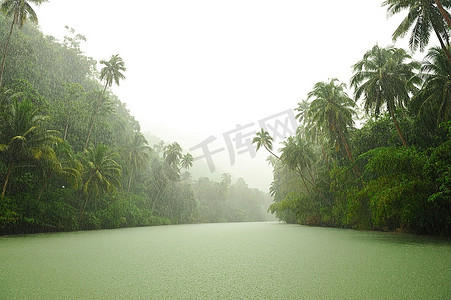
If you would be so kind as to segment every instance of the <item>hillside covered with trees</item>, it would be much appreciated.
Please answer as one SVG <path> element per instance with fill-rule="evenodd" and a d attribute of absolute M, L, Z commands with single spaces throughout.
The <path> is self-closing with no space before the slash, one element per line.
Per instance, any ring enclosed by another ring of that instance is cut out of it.
<path fill-rule="evenodd" d="M 234 184 L 229 174 L 224 174 L 222 182 L 213 182 L 206 178 L 194 180 L 187 171 L 193 164 L 193 157 L 184 151 L 177 142 L 150 147 L 137 122 L 120 99 L 111 93 L 110 87 L 121 83 L 126 78 L 126 65 L 119 55 L 112 55 L 109 59 L 100 61 L 100 73 L 97 67 L 97 62 L 83 53 L 80 47 L 86 38 L 69 27 L 63 42 L 42 34 L 35 24 L 38 18 L 29 3 L 38 4 L 44 1 L 2 1 L 0 20 L 0 46 L 3 54 L 0 82 L 0 176 L 1 185 L 0 208 L 0 234 L 32 232 L 59 231 L 202 222 L 245 221 L 262 221 L 268 218 L 266 211 L 270 203 L 270 196 L 250 187 L 240 178 Z"/>

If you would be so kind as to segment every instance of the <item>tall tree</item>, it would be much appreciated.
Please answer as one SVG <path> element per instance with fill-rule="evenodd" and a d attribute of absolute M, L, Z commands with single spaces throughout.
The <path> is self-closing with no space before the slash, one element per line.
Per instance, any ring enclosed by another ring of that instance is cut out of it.
<path fill-rule="evenodd" d="M 346 85 L 334 78 L 327 82 L 319 82 L 315 84 L 313 90 L 308 94 L 308 98 L 312 100 L 308 113 L 309 122 L 317 124 L 318 130 L 318 134 L 325 134 L 330 142 L 337 144 L 338 141 L 345 149 L 345 153 L 351 162 L 355 162 L 348 144 L 349 127 L 350 129 L 354 123 L 353 119 L 355 103 L 345 92 Z"/>
<path fill-rule="evenodd" d="M 194 162 L 194 158 L 193 157 L 190 153 L 186 153 L 186 154 L 182 156 L 180 163 L 182 168 L 188 169 L 192 167 Z"/>
<path fill-rule="evenodd" d="M 181 146 L 176 142 L 173 143 L 166 146 L 165 147 L 163 153 L 163 158 L 165 163 L 164 168 L 165 172 L 167 173 L 167 177 L 171 179 L 172 180 L 179 180 L 180 178 L 180 165 L 183 155 Z"/>
<path fill-rule="evenodd" d="M 263 147 L 272 155 L 278 159 L 280 159 L 281 158 L 272 151 L 273 146 L 272 141 L 273 143 L 273 138 L 271 137 L 269 133 L 262 128 L 260 132 L 257 132 L 255 137 L 253 139 L 252 143 L 256 143 L 257 145 L 257 149 L 255 150 L 259 150 L 262 146 Z"/>
<path fill-rule="evenodd" d="M 439 8 L 436 4 L 438 1 L 426 0 L 387 0 L 382 3 L 383 6 L 388 6 L 387 10 L 390 15 L 393 15 L 399 13 L 404 10 L 409 10 L 407 15 L 392 35 L 394 41 L 400 37 L 404 37 L 412 27 L 411 35 L 409 41 L 409 45 L 412 51 L 416 51 L 418 48 L 422 51 L 424 51 L 429 42 L 430 34 L 433 30 L 438 39 L 442 49 L 446 55 L 449 62 L 451 65 L 451 56 L 447 48 L 447 44 L 449 44 L 449 27 Z M 451 0 L 442 0 L 440 3 L 442 8 L 451 8 Z M 445 15 L 449 15 L 446 11 Z"/>
<path fill-rule="evenodd" d="M 395 116 L 396 108 L 404 109 L 410 98 L 410 93 L 417 91 L 416 84 L 420 83 L 420 79 L 414 72 L 420 68 L 420 63 L 411 60 L 411 56 L 404 50 L 393 47 L 382 48 L 376 45 L 373 48 L 365 53 L 362 60 L 358 61 L 353 67 L 354 74 L 351 79 L 351 85 L 354 89 L 356 99 L 363 97 L 365 111 L 377 117 L 380 113 L 382 106 L 385 104 L 387 110 L 390 114 L 404 146 L 408 146 Z"/>
<path fill-rule="evenodd" d="M 179 168 L 178 167 L 179 165 L 183 155 L 181 146 L 176 142 L 173 143 L 168 145 L 164 148 L 163 156 L 167 164 L 171 166 Z"/>
<path fill-rule="evenodd" d="M 113 82 L 117 85 L 119 85 L 121 80 L 125 79 L 124 73 L 121 73 L 126 71 L 125 65 L 121 57 L 117 54 L 111 57 L 109 61 L 103 60 L 99 62 L 105 66 L 101 69 L 100 76 L 100 80 L 105 82 L 105 83 L 102 95 L 105 96 L 106 88 L 112 86 Z M 93 115 L 85 144 L 85 148 L 87 148 L 97 116 L 98 116 L 104 97 L 101 97 L 100 98 L 96 108 Z"/>
<path fill-rule="evenodd" d="M 38 24 L 38 18 L 30 3 L 37 5 L 39 5 L 44 2 L 47 2 L 47 0 L 3 0 L 0 4 L 0 9 L 2 13 L 9 17 L 12 17 L 11 25 L 4 51 L 1 65 L 0 76 L 0 90 L 2 85 L 7 53 L 12 33 L 15 25 L 17 25 L 21 28 L 28 19 L 34 23 Z"/>

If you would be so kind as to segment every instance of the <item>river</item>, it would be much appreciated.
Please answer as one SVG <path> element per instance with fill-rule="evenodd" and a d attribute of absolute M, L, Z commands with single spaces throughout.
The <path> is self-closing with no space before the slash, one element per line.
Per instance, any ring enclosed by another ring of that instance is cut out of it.
<path fill-rule="evenodd" d="M 0 299 L 451 299 L 451 244 L 449 240 L 401 234 L 310 227 L 272 222 L 262 223 L 238 223 L 179 225 L 123 229 L 0 237 Z"/>

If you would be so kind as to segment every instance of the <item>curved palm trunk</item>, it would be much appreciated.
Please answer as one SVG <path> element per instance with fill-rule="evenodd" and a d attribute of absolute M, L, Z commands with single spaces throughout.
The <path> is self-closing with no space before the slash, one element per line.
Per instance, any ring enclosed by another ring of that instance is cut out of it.
<path fill-rule="evenodd" d="M 440 0 L 435 0 L 435 2 L 439 10 L 449 27 L 451 28 L 451 20 L 446 11 L 443 7 Z"/>
<path fill-rule="evenodd" d="M 332 205 L 329 200 L 327 200 L 325 196 L 323 194 L 317 187 L 314 179 L 309 170 L 308 172 L 310 173 L 311 179 L 311 180 L 301 172 L 303 171 L 298 167 L 297 169 L 296 167 L 296 172 L 299 174 L 308 193 L 312 196 L 307 184 L 306 181 L 306 179 L 323 200 L 329 204 L 331 207 Z"/>
<path fill-rule="evenodd" d="M 65 128 L 64 131 L 64 135 L 63 139 L 66 140 L 67 140 L 68 131 L 70 119 L 69 116 L 66 120 Z"/>
<path fill-rule="evenodd" d="M 272 155 L 276 158 L 280 160 L 280 157 L 278 156 L 273 152 L 265 145 L 264 144 L 265 149 Z"/>
<path fill-rule="evenodd" d="M 0 90 L 2 86 L 2 84 L 4 71 L 6 63 L 6 57 L 8 49 L 10 43 L 10 39 L 13 31 L 14 26 L 16 22 L 18 13 L 16 12 L 14 16 L 13 22 L 12 22 L 6 45 L 4 51 L 2 61 L 0 73 Z"/>
<path fill-rule="evenodd" d="M 437 37 L 440 43 L 441 47 L 445 54 L 449 63 L 451 64 L 451 56 L 445 44 L 444 43 L 442 38 L 439 33 L 434 26 L 432 26 Z"/>
<path fill-rule="evenodd" d="M 89 195 L 87 195 L 81 209 L 79 217 L 79 224 L 80 226 L 85 210 L 89 199 Z"/>
<path fill-rule="evenodd" d="M 341 139 L 346 151 L 346 153 L 348 157 L 352 164 L 354 164 L 355 161 L 349 148 L 349 146 L 340 127 L 336 126 L 338 127 L 336 127 L 339 133 Z M 353 168 L 353 172 L 356 178 L 357 179 L 361 179 L 362 183 L 363 184 L 364 184 L 363 179 L 362 180 L 361 177 L 361 175 L 357 167 L 357 166 L 354 165 Z"/>
<path fill-rule="evenodd" d="M 127 195 L 128 197 L 129 207 L 131 207 L 131 196 L 130 191 L 131 185 L 133 174 L 133 168 L 132 168 L 130 176 L 128 182 Z"/>
<path fill-rule="evenodd" d="M 407 144 L 404 138 L 398 123 L 396 118 L 392 110 L 390 110 L 390 114 L 394 122 L 396 128 L 401 139 L 403 143 L 404 147 L 407 147 Z"/>
<path fill-rule="evenodd" d="M 48 182 L 51 177 L 50 173 L 49 175 L 45 176 L 43 185 L 41 187 L 37 200 L 37 202 L 39 202 L 42 196 L 44 191 L 48 184 Z"/>
<path fill-rule="evenodd" d="M 3 187 L 1 196 L 1 200 L 3 200 L 5 196 L 6 192 L 7 185 L 9 180 L 9 178 L 12 172 L 13 166 L 11 163 L 8 168 L 7 174 L 5 180 Z"/>
<path fill-rule="evenodd" d="M 133 174 L 133 169 L 132 167 L 131 173 L 129 178 L 128 183 L 127 193 L 129 194 L 130 192 L 131 183 Z"/>
<path fill-rule="evenodd" d="M 86 149 L 89 143 L 89 142 L 92 132 L 97 116 L 100 110 L 101 105 L 103 101 L 102 99 L 99 99 L 98 103 L 93 116 L 91 122 L 87 137 L 84 147 Z M 105 84 L 104 89 L 102 93 L 102 95 L 105 94 L 106 88 L 107 88 L 107 84 Z"/>
<path fill-rule="evenodd" d="M 302 172 L 299 168 L 295 169 L 297 170 L 297 172 L 300 176 L 303 182 L 304 186 L 305 186 L 308 193 L 311 194 L 310 189 L 309 191 L 308 185 L 307 185 L 305 180 L 307 179 L 302 173 Z M 310 184 L 312 184 L 311 181 Z"/>

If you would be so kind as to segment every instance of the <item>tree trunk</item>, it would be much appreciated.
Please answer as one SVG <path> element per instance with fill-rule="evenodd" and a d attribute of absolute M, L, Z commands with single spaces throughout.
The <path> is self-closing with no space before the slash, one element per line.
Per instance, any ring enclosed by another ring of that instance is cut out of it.
<path fill-rule="evenodd" d="M 8 168 L 7 174 L 5 180 L 3 187 L 1 196 L 1 200 L 3 200 L 5 196 L 6 192 L 6 190 L 9 178 L 12 172 L 13 166 L 11 163 Z"/>
<path fill-rule="evenodd" d="M 133 168 L 132 168 L 128 183 L 127 193 L 129 194 L 130 192 L 131 183 L 133 174 Z"/>
<path fill-rule="evenodd" d="M 441 47 L 445 54 L 449 63 L 451 64 L 451 56 L 445 44 L 444 43 L 442 38 L 439 33 L 434 26 L 432 26 L 437 37 L 440 43 Z"/>
<path fill-rule="evenodd" d="M 348 157 L 352 164 L 354 164 L 355 161 L 349 148 L 349 146 L 340 127 L 336 126 L 338 127 L 336 127 L 338 131 L 343 144 L 344 144 L 345 149 Z M 357 166 L 354 165 L 353 168 L 353 172 L 356 178 L 357 179 L 361 179 L 362 183 L 363 184 L 364 184 L 363 179 L 362 180 L 361 177 L 361 175 L 357 167 Z"/>
<path fill-rule="evenodd" d="M 66 140 L 67 140 L 67 136 L 69 124 L 69 118 L 67 118 L 64 132 L 64 136 L 63 139 Z"/>
<path fill-rule="evenodd" d="M 308 193 L 312 196 L 312 195 L 305 180 L 307 180 L 310 184 L 323 200 L 329 204 L 331 206 L 333 205 L 328 201 L 320 190 L 319 190 L 314 182 L 314 180 L 312 176 L 312 180 L 302 174 L 302 170 L 300 168 L 296 168 L 296 172 L 300 175 L 304 185 L 306 188 Z"/>
<path fill-rule="evenodd" d="M 85 142 L 84 148 L 87 149 L 89 143 L 90 137 L 92 133 L 93 127 L 96 120 L 96 118 L 100 108 L 100 104 L 98 104 L 93 116 L 91 122 L 88 133 L 87 138 Z"/>
<path fill-rule="evenodd" d="M 44 182 L 40 190 L 37 200 L 37 202 L 39 202 L 42 196 L 46 186 L 47 186 L 48 180 L 50 179 L 51 175 L 47 175 L 44 180 Z"/>
<path fill-rule="evenodd" d="M 276 158 L 280 160 L 280 157 L 278 156 L 274 153 L 265 145 L 264 144 L 265 149 L 272 155 Z"/>
<path fill-rule="evenodd" d="M 17 19 L 17 11 L 14 16 L 13 22 L 12 22 L 6 45 L 4 51 L 2 61 L 0 73 L 0 90 L 2 86 L 2 84 L 4 71 L 6 63 L 6 58 L 7 52 L 10 42 L 10 40 L 13 30 L 15 24 Z"/>
<path fill-rule="evenodd" d="M 450 28 L 451 30 L 451 20 L 446 11 L 443 7 L 440 0 L 435 0 L 435 2 L 439 10 L 446 22 Z"/>
<path fill-rule="evenodd" d="M 101 97 L 98 102 L 93 116 L 92 119 L 88 133 L 84 148 L 86 149 L 88 146 L 88 145 L 92 131 L 94 125 L 98 114 L 100 110 L 101 105 L 103 101 Z M 104 89 L 102 93 L 102 95 L 104 95 L 107 87 L 107 84 L 105 84 Z"/>
<path fill-rule="evenodd" d="M 311 194 L 311 193 L 309 189 L 307 184 L 306 183 L 305 179 L 306 179 L 304 175 L 303 175 L 301 170 L 299 169 L 297 169 L 297 172 L 300 176 L 303 182 L 304 186 L 305 186 L 308 193 Z"/>
<path fill-rule="evenodd" d="M 129 207 L 131 207 L 131 199 L 130 190 L 131 184 L 133 173 L 133 168 L 132 168 L 128 183 L 127 194 L 129 202 Z"/>
<path fill-rule="evenodd" d="M 88 195 L 87 195 L 81 209 L 79 217 L 79 226 L 80 226 L 84 212 L 85 212 L 85 210 L 89 197 Z"/>
<path fill-rule="evenodd" d="M 390 109 L 390 114 L 394 122 L 396 128 L 401 139 L 403 143 L 404 147 L 407 147 L 407 144 L 404 138 L 398 123 L 395 116 L 392 109 L 391 111 Z"/>

